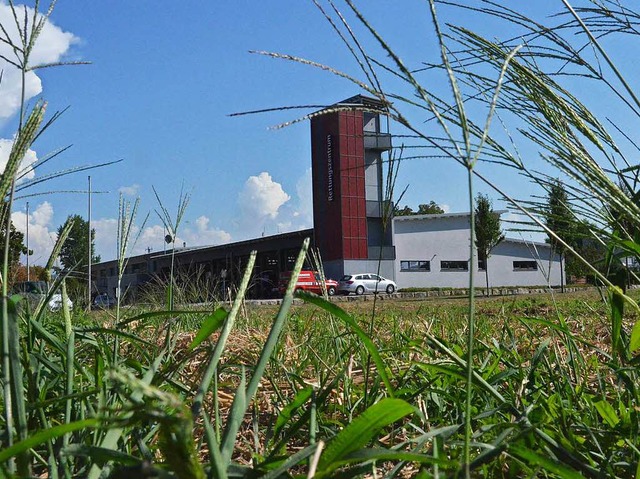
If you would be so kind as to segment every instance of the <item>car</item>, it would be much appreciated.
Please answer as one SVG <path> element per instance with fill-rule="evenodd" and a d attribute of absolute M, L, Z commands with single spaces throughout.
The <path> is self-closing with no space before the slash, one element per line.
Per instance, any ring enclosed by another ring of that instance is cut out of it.
<path fill-rule="evenodd" d="M 359 295 L 367 293 L 373 293 L 384 292 L 388 294 L 393 294 L 397 289 L 397 284 L 393 281 L 372 273 L 358 273 L 360 274 L 346 275 L 343 276 L 338 283 L 338 292 L 345 295 L 352 293 Z"/>
<path fill-rule="evenodd" d="M 63 304 L 62 299 L 62 295 L 59 293 L 54 293 L 49 300 L 48 305 L 48 309 L 52 312 L 61 311 Z M 66 303 L 69 310 L 73 310 L 73 303 L 71 299 L 67 297 L 66 299 Z"/>
<path fill-rule="evenodd" d="M 33 309 L 48 296 L 49 286 L 46 281 L 23 281 L 15 284 L 12 289 L 12 294 L 18 294 L 24 297 Z M 49 299 L 47 305 L 48 309 L 53 312 L 59 311 L 62 307 L 62 295 L 59 293 L 53 293 Z M 73 308 L 73 301 L 67 297 L 67 305 L 71 311 Z"/>
<path fill-rule="evenodd" d="M 97 309 L 107 309 L 116 306 L 116 299 L 111 297 L 107 293 L 103 293 L 95 296 L 92 303 L 92 306 Z"/>
<path fill-rule="evenodd" d="M 323 287 L 321 276 L 318 271 L 302 270 L 299 274 L 295 287 L 295 291 L 304 291 L 322 295 L 325 289 L 329 296 L 332 296 L 336 294 L 338 286 L 338 282 L 332 279 L 325 278 Z M 283 272 L 280 276 L 278 288 L 281 295 L 285 294 L 288 285 L 291 277 L 291 272 Z"/>

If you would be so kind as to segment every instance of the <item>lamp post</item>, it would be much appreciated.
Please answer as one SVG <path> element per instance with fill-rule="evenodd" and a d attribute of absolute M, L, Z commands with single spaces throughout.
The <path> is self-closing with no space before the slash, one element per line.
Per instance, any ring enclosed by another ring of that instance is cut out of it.
<path fill-rule="evenodd" d="M 91 176 L 88 176 L 88 288 L 87 307 L 90 308 L 91 306 L 92 274 L 92 254 L 91 221 Z"/>
<path fill-rule="evenodd" d="M 26 256 L 26 268 L 27 272 L 26 275 L 27 281 L 30 281 L 30 276 L 29 253 L 29 202 L 26 202 L 26 247 L 27 251 Z"/>

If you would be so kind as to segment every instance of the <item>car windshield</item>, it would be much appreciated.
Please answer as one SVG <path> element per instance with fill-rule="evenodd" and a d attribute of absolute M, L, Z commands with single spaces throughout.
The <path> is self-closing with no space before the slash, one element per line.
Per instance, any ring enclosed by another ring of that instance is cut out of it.
<path fill-rule="evenodd" d="M 350 275 L 345 275 L 339 280 L 342 281 L 347 281 L 351 279 L 353 277 Z"/>

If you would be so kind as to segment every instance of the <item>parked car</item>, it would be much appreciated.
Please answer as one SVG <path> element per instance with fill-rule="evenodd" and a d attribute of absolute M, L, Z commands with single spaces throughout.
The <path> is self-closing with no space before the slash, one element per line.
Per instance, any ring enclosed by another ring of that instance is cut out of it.
<path fill-rule="evenodd" d="M 48 303 L 48 309 L 53 312 L 61 310 L 63 305 L 62 300 L 62 295 L 59 293 L 54 293 L 51 297 Z M 71 299 L 67 297 L 66 302 L 69 310 L 72 310 L 74 305 Z"/>
<path fill-rule="evenodd" d="M 46 299 L 49 289 L 47 282 L 43 281 L 24 281 L 13 284 L 12 294 L 19 294 L 24 297 L 26 301 L 28 301 L 31 307 L 34 308 L 42 301 Z M 48 309 L 53 312 L 58 311 L 62 308 L 62 295 L 59 293 L 54 293 L 49 299 L 47 305 Z M 67 297 L 67 305 L 69 309 L 73 309 L 73 301 Z"/>
<path fill-rule="evenodd" d="M 114 307 L 116 304 L 116 299 L 111 297 L 107 293 L 103 293 L 95 296 L 95 297 L 92 303 L 92 306 L 97 309 L 108 309 Z"/>
<path fill-rule="evenodd" d="M 311 292 L 319 295 L 323 294 L 323 285 L 320 275 L 317 271 L 301 270 L 295 286 L 295 291 L 302 291 Z M 288 285 L 291 277 L 291 272 L 282 272 L 280 278 L 278 288 L 281 295 L 285 294 Z M 325 277 L 324 286 L 329 296 L 332 296 L 336 294 L 338 287 L 338 282 L 332 279 L 326 279 Z"/>
<path fill-rule="evenodd" d="M 344 275 L 340 280 L 338 284 L 338 292 L 347 295 L 350 293 L 354 293 L 357 295 L 361 295 L 367 293 L 371 293 L 386 292 L 387 294 L 391 294 L 395 292 L 397 288 L 396 282 L 382 277 L 376 274 L 366 273 L 359 273 L 361 274 L 349 275 Z"/>

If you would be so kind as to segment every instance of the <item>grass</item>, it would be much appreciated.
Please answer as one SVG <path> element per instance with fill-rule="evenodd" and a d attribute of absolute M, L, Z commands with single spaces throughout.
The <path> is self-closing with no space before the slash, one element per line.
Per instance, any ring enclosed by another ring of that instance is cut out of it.
<path fill-rule="evenodd" d="M 474 362 L 476 372 L 506 399 L 501 405 L 484 390 L 474 393 L 474 439 L 480 450 L 500 440 L 500 434 L 515 426 L 511 416 L 518 410 L 527 409 L 526 418 L 552 438 L 569 436 L 574 443 L 594 433 L 600 447 L 607 437 L 603 416 L 598 412 L 602 399 L 619 395 L 614 372 L 603 366 L 610 357 L 608 346 L 607 310 L 597 294 L 585 292 L 559 297 L 541 296 L 482 299 L 477 302 L 477 349 Z M 306 414 L 290 405 L 312 385 L 323 400 L 316 406 L 318 437 L 330 438 L 368 408 L 362 401 L 365 386 L 381 394 L 382 384 L 365 384 L 364 366 L 368 359 L 352 330 L 312 304 L 292 306 L 291 316 L 262 380 L 253 412 L 244 417 L 233 459 L 236 463 L 255 466 L 274 457 L 270 446 L 290 455 L 308 445 L 308 431 L 304 426 L 287 437 L 287 427 Z M 374 334 L 378 349 L 393 378 L 396 394 L 419 411 L 410 422 L 385 431 L 383 444 L 408 450 L 420 436 L 419 431 L 446 428 L 448 459 L 440 464 L 440 471 L 455 472 L 460 458 L 460 426 L 463 419 L 463 373 L 453 361 L 450 352 L 462 356 L 466 326 L 466 301 L 459 299 L 428 301 L 384 301 L 379 304 Z M 271 319 L 278 312 L 275 306 L 250 307 L 238 318 L 218 373 L 218 412 L 223 420 L 229 413 L 235 391 L 242 380 L 242 365 L 255 364 L 266 339 Z M 506 455 L 503 450 L 498 461 L 493 457 L 484 457 L 478 468 L 494 476 L 516 466 L 523 474 L 528 468 Z M 183 371 L 180 383 L 196 385 L 206 361 L 206 351 L 200 350 Z M 367 325 L 370 305 L 351 301 L 343 306 L 363 328 Z M 186 329 L 178 326 L 176 355 L 183 354 L 194 336 L 191 323 Z M 612 447 L 617 455 L 634 457 L 629 446 Z M 289 424 L 273 429 L 283 411 L 288 411 Z M 517 427 L 518 440 L 531 440 L 526 431 Z M 422 455 L 435 446 L 428 440 L 419 450 Z M 416 473 L 415 464 L 403 466 L 403 474 Z M 572 407 L 564 410 L 561 398 L 569 398 Z M 563 311 L 563 325 L 557 323 L 559 311 Z M 612 417 L 623 416 L 615 425 L 626 420 L 619 410 Z M 288 439 L 283 445 L 276 441 L 282 435 Z M 499 411 L 500 421 L 488 412 Z M 379 472 L 392 466 L 383 462 Z M 629 470 L 618 465 L 618 474 Z M 435 344 L 447 345 L 448 353 Z M 201 457 L 206 463 L 207 455 L 201 451 Z M 633 430 L 628 418 L 626 427 Z"/>

